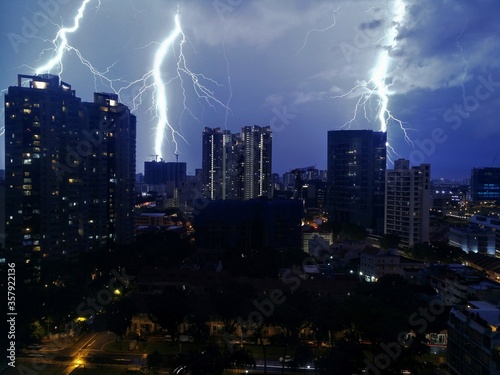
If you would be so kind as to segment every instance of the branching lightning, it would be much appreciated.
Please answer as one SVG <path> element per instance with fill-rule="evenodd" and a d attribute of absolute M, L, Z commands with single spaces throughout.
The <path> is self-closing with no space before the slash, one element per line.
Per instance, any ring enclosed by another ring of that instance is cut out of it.
<path fill-rule="evenodd" d="M 156 122 L 154 148 L 156 156 L 162 157 L 162 149 L 166 131 L 170 133 L 170 139 L 175 146 L 174 154 L 179 155 L 177 138 L 187 141 L 172 125 L 168 117 L 168 108 L 167 85 L 177 79 L 180 83 L 183 100 L 183 109 L 180 120 L 185 112 L 189 113 L 192 117 L 201 122 L 187 104 L 188 90 L 185 85 L 186 79 L 192 83 L 192 90 L 198 99 L 213 108 L 217 105 L 225 109 L 226 124 L 230 109 L 229 104 L 232 95 L 229 72 L 229 63 L 224 50 L 224 57 L 227 64 L 228 82 L 230 93 L 228 101 L 224 103 L 216 97 L 215 93 L 210 87 L 223 87 L 218 82 L 202 74 L 195 73 L 189 68 L 184 51 L 184 45 L 188 40 L 181 27 L 179 11 L 178 9 L 174 19 L 174 28 L 166 38 L 160 43 L 151 42 L 146 47 L 153 45 L 158 45 L 153 62 L 153 67 L 139 78 L 131 81 L 122 78 L 112 79 L 108 77 L 117 61 L 102 71 L 95 68 L 89 60 L 85 58 L 79 50 L 69 44 L 67 34 L 74 33 L 79 29 L 87 4 L 93 0 L 83 0 L 74 19 L 73 27 L 65 27 L 59 26 L 59 30 L 53 40 L 47 41 L 53 45 L 53 55 L 47 63 L 35 69 L 35 74 L 44 74 L 56 70 L 59 77 L 63 73 L 64 67 L 62 62 L 65 52 L 73 51 L 82 64 L 88 68 L 94 78 L 94 85 L 97 92 L 98 81 L 120 96 L 127 90 L 137 90 L 135 94 L 130 100 L 131 111 L 135 111 L 143 104 L 145 96 L 151 93 L 149 112 L 153 113 Z M 163 66 L 170 52 L 175 55 L 176 63 L 175 74 L 168 80 L 164 80 Z M 95 0 L 98 2 L 97 9 L 101 6 L 100 0 Z"/>
<path fill-rule="evenodd" d="M 355 86 L 346 93 L 341 95 L 334 96 L 331 98 L 357 98 L 352 118 L 344 123 L 342 128 L 349 127 L 356 121 L 360 112 L 363 112 L 364 118 L 370 122 L 376 121 L 379 125 L 380 131 L 387 132 L 388 127 L 392 124 L 397 124 L 403 132 L 404 138 L 408 143 L 413 144 L 408 133 L 411 129 L 407 127 L 407 123 L 393 116 L 389 108 L 389 101 L 391 93 L 390 88 L 386 80 L 390 63 L 390 52 L 397 46 L 397 27 L 403 20 L 405 13 L 405 6 L 403 0 L 396 0 L 394 8 L 393 17 L 391 27 L 379 41 L 387 40 L 387 44 L 380 53 L 370 79 L 358 81 Z M 388 141 L 387 145 L 389 152 L 388 158 L 391 162 L 391 154 L 398 154 Z M 373 112 L 372 106 L 375 102 L 375 121 L 371 115 Z"/>
<path fill-rule="evenodd" d="M 57 66 L 58 68 L 58 74 L 59 76 L 63 73 L 63 68 L 62 59 L 65 51 L 75 49 L 69 45 L 66 34 L 69 33 L 73 33 L 78 30 L 80 25 L 80 21 L 83 17 L 85 9 L 87 5 L 91 0 L 84 0 L 79 8 L 76 16 L 74 19 L 74 26 L 67 28 L 62 26 L 57 33 L 52 43 L 55 47 L 55 55 L 44 65 L 36 69 L 35 73 L 38 74 L 50 73 L 53 68 Z M 100 0 L 98 0 L 99 4 L 100 6 Z"/>
<path fill-rule="evenodd" d="M 195 73 L 189 68 L 184 51 L 184 45 L 188 40 L 181 27 L 179 11 L 177 12 L 174 19 L 174 28 L 163 42 L 160 43 L 155 55 L 153 69 L 140 79 L 131 84 L 141 83 L 141 87 L 138 94 L 133 98 L 134 108 L 142 102 L 142 97 L 148 88 L 153 90 L 152 107 L 149 108 L 154 112 L 157 122 L 155 134 L 155 154 L 161 157 L 162 153 L 163 142 L 165 138 L 165 133 L 167 128 L 171 135 L 171 140 L 175 146 L 174 154 L 179 155 L 177 136 L 187 143 L 185 138 L 172 126 L 168 118 L 168 102 L 166 88 L 167 85 L 174 80 L 179 80 L 182 93 L 183 103 L 183 110 L 181 116 L 186 112 L 199 122 L 201 121 L 188 106 L 187 101 L 187 96 L 186 79 L 191 81 L 192 89 L 197 98 L 213 108 L 217 105 L 225 109 L 226 113 L 226 120 L 230 110 L 228 105 L 232 95 L 230 83 L 229 69 L 228 72 L 228 82 L 230 90 L 230 95 L 226 104 L 217 98 L 213 90 L 206 85 L 210 84 L 219 87 L 223 87 L 218 82 L 200 73 Z M 166 82 L 163 77 L 162 67 L 168 55 L 170 49 L 175 53 L 174 45 L 178 46 L 178 54 L 176 62 L 176 74 Z M 224 56 L 227 63 L 227 57 Z M 129 85 L 124 88 L 129 88 Z"/>
<path fill-rule="evenodd" d="M 297 51 L 296 56 L 300 54 L 300 53 L 305 47 L 308 41 L 309 37 L 312 32 L 324 32 L 332 28 L 336 25 L 336 19 L 335 14 L 339 11 L 341 7 L 339 7 L 333 11 L 332 16 L 333 19 L 332 24 L 322 29 L 313 29 L 309 30 L 304 39 L 304 41 L 302 47 Z"/>

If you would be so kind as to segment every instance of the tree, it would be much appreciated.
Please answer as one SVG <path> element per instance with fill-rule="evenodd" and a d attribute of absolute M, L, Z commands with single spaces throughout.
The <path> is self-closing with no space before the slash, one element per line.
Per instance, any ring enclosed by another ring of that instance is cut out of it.
<path fill-rule="evenodd" d="M 345 223 L 343 224 L 342 225 L 342 230 L 340 234 L 341 237 L 353 240 L 358 240 L 360 241 L 365 239 L 369 235 L 368 234 L 367 230 L 363 227 L 359 225 L 351 223 Z"/>
<path fill-rule="evenodd" d="M 180 335 L 179 328 L 180 324 L 184 322 L 188 314 L 188 302 L 187 293 L 185 290 L 177 289 L 165 289 L 161 295 L 152 295 L 148 302 L 149 312 L 149 316 L 152 321 L 159 324 L 162 328 L 167 330 L 172 337 L 173 341 L 178 341 Z"/>
<path fill-rule="evenodd" d="M 386 233 L 388 234 L 384 234 L 379 240 L 380 247 L 384 249 L 397 248 L 400 242 L 400 236 L 395 234 L 390 233 Z"/>
<path fill-rule="evenodd" d="M 134 312 L 130 299 L 122 299 L 122 300 L 114 302 L 110 307 L 107 313 L 107 321 L 108 329 L 112 332 L 119 337 L 123 347 L 123 339 L 129 327 L 131 326 L 132 316 Z"/>
<path fill-rule="evenodd" d="M 41 341 L 46 334 L 46 333 L 43 327 L 38 320 L 37 320 L 30 325 L 30 339 L 36 342 L 41 342 Z"/>

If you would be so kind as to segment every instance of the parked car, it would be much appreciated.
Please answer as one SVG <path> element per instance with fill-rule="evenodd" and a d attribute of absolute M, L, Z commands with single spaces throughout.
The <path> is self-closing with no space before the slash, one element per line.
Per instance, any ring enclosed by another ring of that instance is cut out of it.
<path fill-rule="evenodd" d="M 189 335 L 180 335 L 179 337 L 179 341 L 182 342 L 193 342 L 194 340 L 195 339 L 191 336 Z"/>

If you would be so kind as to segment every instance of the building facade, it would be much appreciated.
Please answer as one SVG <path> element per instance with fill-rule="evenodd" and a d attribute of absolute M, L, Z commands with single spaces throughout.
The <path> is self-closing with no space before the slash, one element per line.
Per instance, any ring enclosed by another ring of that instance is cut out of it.
<path fill-rule="evenodd" d="M 233 134 L 227 130 L 205 128 L 203 133 L 202 166 L 202 178 L 204 189 L 204 195 L 211 200 L 222 199 L 253 199 L 261 196 L 272 197 L 272 176 L 271 172 L 272 158 L 272 133 L 270 127 L 248 126 L 242 129 L 241 133 Z"/>
<path fill-rule="evenodd" d="M 133 212 L 135 197 L 136 134 L 136 117 L 130 113 L 128 107 L 118 102 L 117 94 L 99 93 L 94 93 L 94 103 L 83 103 L 86 116 L 83 127 L 87 128 L 93 140 L 92 149 L 86 161 L 86 171 L 82 174 L 86 177 L 89 197 L 89 204 L 88 236 L 90 243 L 90 250 L 97 250 L 108 247 L 115 243 L 122 244 L 130 244 L 134 238 L 134 219 Z"/>
<path fill-rule="evenodd" d="M 158 161 L 154 160 L 153 161 L 145 162 L 144 167 L 145 174 L 144 179 L 144 183 L 150 185 L 158 185 L 172 183 L 176 187 L 180 186 L 186 182 L 186 174 L 187 166 L 185 162 L 166 162 L 162 160 Z"/>
<path fill-rule="evenodd" d="M 417 243 L 421 243 L 429 240 L 430 193 L 430 164 L 424 164 L 411 168 L 408 160 L 403 159 L 395 160 L 394 169 L 386 171 L 385 196 L 385 211 L 384 232 L 400 236 L 400 245 L 410 247 Z"/>
<path fill-rule="evenodd" d="M 18 85 L 10 87 L 5 97 L 6 215 L 6 253 L 9 258 L 21 260 L 32 265 L 34 278 L 38 277 L 41 258 L 49 256 L 71 256 L 93 248 L 97 244 L 108 245 L 109 241 L 128 243 L 133 232 L 132 212 L 134 199 L 135 165 L 135 118 L 126 107 L 118 103 L 116 95 L 104 94 L 95 94 L 94 103 L 82 103 L 69 84 L 60 81 L 58 76 L 48 75 L 18 75 Z"/>
<path fill-rule="evenodd" d="M 385 190 L 386 150 L 387 136 L 385 132 L 376 132 L 369 130 L 341 130 L 328 132 L 328 198 L 329 214 L 332 221 L 339 223 L 350 223 L 359 225 L 365 228 L 370 229 L 377 233 L 382 233 L 384 229 L 384 202 Z"/>
<path fill-rule="evenodd" d="M 448 325 L 448 345 L 447 349 L 448 359 L 448 369 L 451 375 L 462 375 L 466 374 L 475 375 L 481 375 L 486 374 L 491 375 L 500 374 L 500 335 L 499 331 L 500 325 L 500 311 L 497 306 L 487 302 L 479 301 L 468 301 L 467 306 L 455 307 L 451 310 Z"/>
<path fill-rule="evenodd" d="M 485 168 L 474 168 L 471 172 L 471 197 L 473 202 L 477 205 L 483 202 L 493 202 L 500 201 L 500 168 L 490 167 Z"/>

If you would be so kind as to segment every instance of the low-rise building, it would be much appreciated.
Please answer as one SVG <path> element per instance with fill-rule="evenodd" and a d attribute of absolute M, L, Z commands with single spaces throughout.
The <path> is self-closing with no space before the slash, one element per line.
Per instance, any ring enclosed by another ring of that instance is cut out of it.
<path fill-rule="evenodd" d="M 397 250 L 395 249 L 385 250 L 371 246 L 367 246 L 360 255 L 360 274 L 366 281 L 375 282 L 381 277 L 387 275 L 394 274 L 400 275 L 406 278 L 417 278 L 419 273 L 424 267 L 424 263 L 398 255 Z"/>
<path fill-rule="evenodd" d="M 433 274 L 430 278 L 430 284 L 436 291 L 440 295 L 442 300 L 446 306 L 454 306 L 458 304 L 463 304 L 470 299 L 488 301 L 494 303 L 500 302 L 500 283 L 487 279 L 479 272 L 471 267 L 459 265 L 453 265 L 449 267 L 442 265 L 439 272 Z"/>
<path fill-rule="evenodd" d="M 466 228 L 450 228 L 449 233 L 449 244 L 460 248 L 466 252 L 481 253 L 495 256 L 495 232 L 490 229 L 484 228 L 464 227 Z"/>
<path fill-rule="evenodd" d="M 482 301 L 469 301 L 467 306 L 453 308 L 450 313 L 448 324 L 448 345 L 447 349 L 449 372 L 453 375 L 474 374 L 481 375 L 485 374 L 492 375 L 500 375 L 500 309 L 496 306 L 490 303 Z"/>

